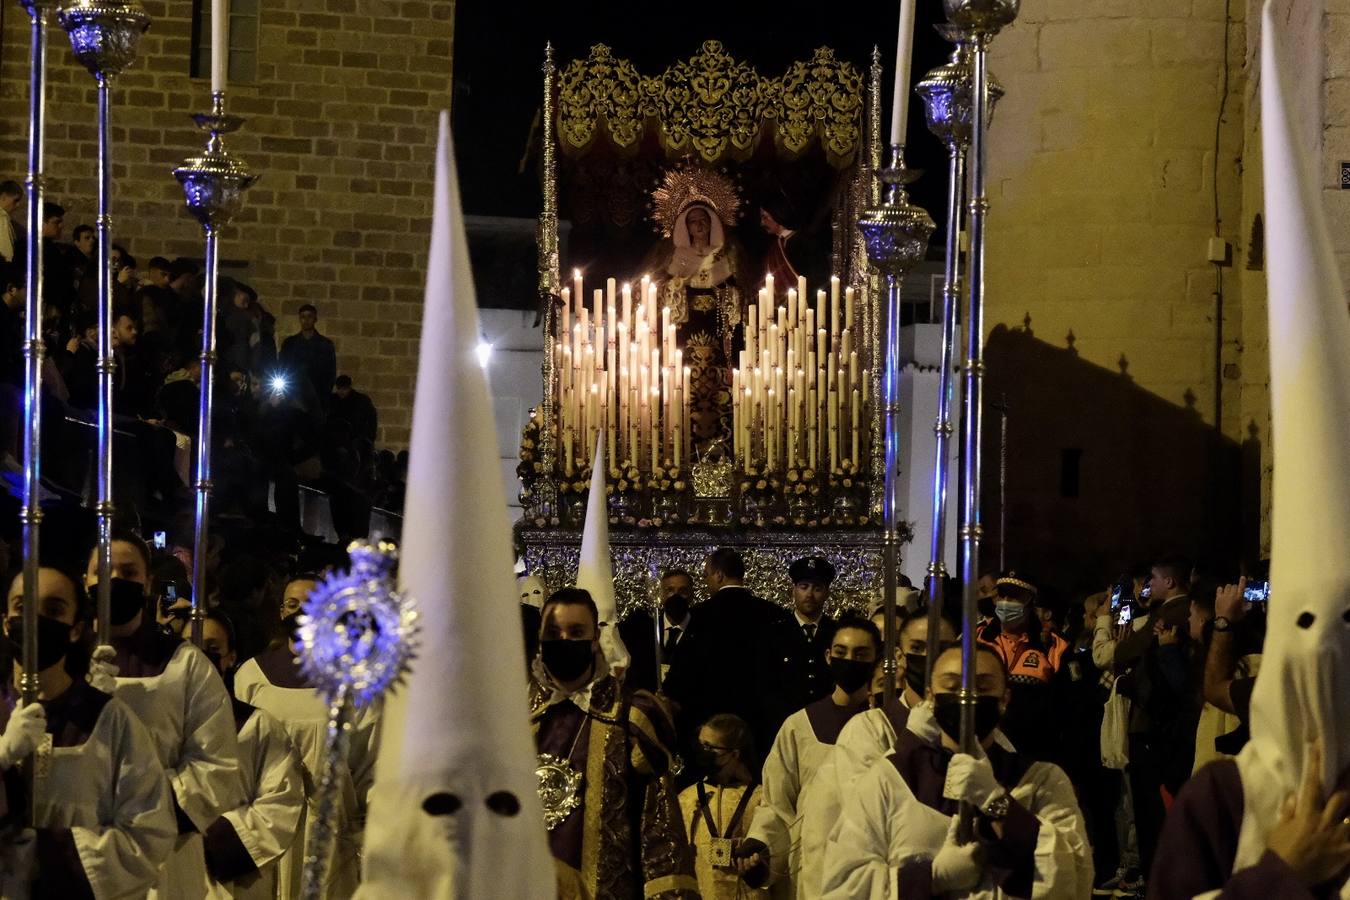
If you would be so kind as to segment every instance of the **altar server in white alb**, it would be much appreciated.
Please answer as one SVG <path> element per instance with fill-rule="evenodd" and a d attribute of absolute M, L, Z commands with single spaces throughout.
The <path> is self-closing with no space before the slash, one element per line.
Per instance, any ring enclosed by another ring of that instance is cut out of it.
<path fill-rule="evenodd" d="M 246 798 L 240 806 L 223 814 L 205 833 L 206 866 L 211 877 L 210 893 L 213 897 L 254 898 L 261 900 L 277 897 L 277 861 L 293 844 L 305 810 L 305 792 L 299 759 L 283 726 L 269 713 L 234 698 L 233 709 L 239 738 L 240 771 Z M 203 626 L 203 648 L 230 688 L 237 659 L 233 625 L 222 613 L 208 611 Z"/>
<path fill-rule="evenodd" d="M 112 543 L 112 605 L 110 617 L 111 647 L 97 647 L 90 669 L 91 683 L 100 690 L 115 691 L 116 697 L 128 705 L 148 731 L 171 786 L 178 827 L 176 847 L 162 871 L 157 889 L 160 896 L 176 900 L 204 896 L 206 881 L 202 835 L 222 813 L 239 805 L 243 799 L 236 732 L 230 701 L 221 677 L 204 654 L 190 642 L 164 632 L 147 610 L 149 589 L 149 551 L 144 541 L 130 532 L 117 532 Z M 90 552 L 85 585 L 96 589 L 97 548 Z"/>
<path fill-rule="evenodd" d="M 1036 898 L 1080 900 L 1091 893 L 1093 865 L 1084 822 L 1068 777 L 1054 764 L 1033 762 L 1002 748 L 994 740 L 1008 697 L 1007 675 L 998 656 L 981 646 L 976 652 L 976 729 L 982 752 L 977 756 L 959 753 L 961 654 L 955 647 L 943 653 L 937 661 L 930 700 L 913 710 L 894 750 L 863 775 L 845 801 L 840 824 L 827 849 L 824 897 L 830 900 L 886 900 L 917 897 Z M 956 837 L 958 803 L 965 801 L 978 809 L 975 841 L 961 845 Z"/>
<path fill-rule="evenodd" d="M 849 720 L 866 709 L 873 673 L 882 653 L 882 636 L 874 624 L 858 617 L 844 617 L 839 621 L 826 657 L 835 685 L 834 692 L 787 717 L 763 766 L 761 803 L 755 812 L 747 839 L 738 851 L 747 882 L 756 886 L 763 881 L 765 863 L 771 883 L 788 883 L 787 894 L 803 900 L 820 896 L 825 845 L 832 822 L 818 812 L 820 807 L 831 805 L 834 781 L 830 764 L 836 738 Z"/>
<path fill-rule="evenodd" d="M 77 574 L 44 567 L 38 570 L 38 657 L 39 703 L 17 707 L 21 667 L 23 576 L 9 584 L 7 635 L 15 665 L 11 682 L 0 688 L 0 851 L 0 897 L 143 897 L 157 883 L 161 867 L 172 851 L 177 833 L 169 784 L 147 732 L 125 703 L 90 686 L 83 677 L 89 651 L 84 648 L 93 614 Z M 20 764 L 36 747 L 39 761 L 35 783 L 37 840 L 20 840 L 30 796 Z"/>
<path fill-rule="evenodd" d="M 1251 739 L 1235 759 L 1211 763 L 1194 775 L 1171 808 L 1149 880 L 1150 894 L 1164 900 L 1221 897 L 1227 900 L 1302 900 L 1350 897 L 1350 684 L 1350 480 L 1345 425 L 1350 418 L 1350 313 L 1323 213 L 1324 195 L 1318 168 L 1300 144 L 1300 129 L 1290 110 L 1317 107 L 1321 82 L 1311 81 L 1307 97 L 1296 97 L 1291 90 L 1304 79 L 1291 78 L 1281 19 L 1268 2 L 1262 19 L 1260 84 L 1268 269 L 1269 324 L 1274 453 L 1271 589 L 1262 663 L 1251 701 Z"/>
<path fill-rule="evenodd" d="M 922 703 L 926 690 L 928 611 L 927 605 L 898 605 L 896 649 L 899 675 L 902 680 L 890 705 L 882 703 L 879 695 L 874 695 L 872 707 L 849 720 L 839 735 L 832 759 L 832 773 L 836 788 L 827 794 L 833 801 L 833 806 L 820 812 L 828 818 L 830 831 L 837 825 L 839 805 L 852 789 L 857 780 L 876 762 L 894 749 L 898 735 L 905 730 L 909 710 Z M 953 646 L 957 636 L 950 622 L 944 616 L 939 623 L 939 639 L 941 648 Z M 879 613 L 871 619 L 880 628 L 884 627 L 884 613 Z"/>
<path fill-rule="evenodd" d="M 307 574 L 293 577 L 285 584 L 280 611 L 287 638 L 241 665 L 233 678 L 233 693 L 239 700 L 268 713 L 283 726 L 298 756 L 307 790 L 307 805 L 294 840 L 278 862 L 279 894 L 284 897 L 298 896 L 301 888 L 305 851 L 316 822 L 319 786 L 327 759 L 326 746 L 329 705 L 302 675 L 292 641 L 302 605 L 317 584 L 316 576 Z M 347 898 L 356 890 L 360 877 L 359 864 L 365 819 L 377 751 L 380 707 L 377 703 L 356 712 L 352 718 L 345 764 L 337 767 L 337 818 L 332 824 L 335 836 L 324 880 L 324 897 Z"/>
<path fill-rule="evenodd" d="M 377 766 L 360 899 L 447 898 L 481 900 L 531 900 L 557 896 L 556 870 L 547 844 L 536 773 L 537 759 L 530 731 L 524 657 L 513 577 L 510 535 L 487 380 L 474 352 L 480 333 L 447 114 L 440 115 L 432 228 L 410 454 L 399 586 L 418 603 L 420 643 L 407 680 L 387 696 L 383 743 Z"/>

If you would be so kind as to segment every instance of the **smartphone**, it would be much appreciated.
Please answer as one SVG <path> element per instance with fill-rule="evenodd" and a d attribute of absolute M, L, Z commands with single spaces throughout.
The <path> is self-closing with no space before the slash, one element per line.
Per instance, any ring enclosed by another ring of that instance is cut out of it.
<path fill-rule="evenodd" d="M 156 531 L 153 535 L 153 546 L 157 549 L 165 549 L 167 544 L 167 537 L 165 531 Z"/>
<path fill-rule="evenodd" d="M 1148 600 L 1151 596 L 1151 587 L 1146 583 L 1142 588 L 1140 592 L 1139 599 L 1144 600 Z"/>
<path fill-rule="evenodd" d="M 1267 581 L 1258 581 L 1256 582 L 1249 582 L 1244 589 L 1243 596 L 1244 601 L 1251 603 L 1264 603 L 1268 601 L 1270 590 L 1270 583 Z"/>
<path fill-rule="evenodd" d="M 1133 606 L 1127 603 L 1122 605 L 1119 610 L 1116 620 L 1116 625 L 1127 625 L 1132 621 L 1133 615 Z"/>
<path fill-rule="evenodd" d="M 1113 612 L 1117 612 L 1120 607 L 1123 595 L 1123 584 L 1117 583 L 1113 588 L 1110 599 L 1110 607 Z"/>

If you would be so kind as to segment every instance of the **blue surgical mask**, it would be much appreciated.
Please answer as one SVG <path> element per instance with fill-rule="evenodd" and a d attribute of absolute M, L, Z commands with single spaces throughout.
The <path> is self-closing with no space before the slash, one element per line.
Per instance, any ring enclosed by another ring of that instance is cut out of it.
<path fill-rule="evenodd" d="M 995 612 L 1002 625 L 1006 627 L 1018 625 L 1023 622 L 1026 617 L 1026 606 L 1020 602 L 999 600 L 995 603 Z"/>

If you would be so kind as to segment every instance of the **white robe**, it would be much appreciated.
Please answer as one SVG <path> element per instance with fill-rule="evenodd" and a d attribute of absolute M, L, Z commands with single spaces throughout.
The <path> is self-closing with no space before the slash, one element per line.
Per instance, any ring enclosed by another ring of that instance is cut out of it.
<path fill-rule="evenodd" d="M 776 894 L 804 899 L 819 897 L 824 851 L 829 822 L 823 815 L 812 814 L 813 806 L 828 805 L 828 789 L 818 798 L 815 784 L 835 749 L 834 745 L 820 742 L 805 710 L 801 709 L 789 716 L 780 729 L 763 767 L 761 797 L 747 836 L 763 842 L 770 850 L 770 883 L 788 887 L 776 887 Z"/>
<path fill-rule="evenodd" d="M 83 870 L 96 898 L 141 898 L 157 883 L 162 865 L 174 847 L 177 829 L 169 783 L 154 756 L 149 734 L 125 704 L 113 698 L 105 704 L 87 740 L 78 746 L 53 748 L 40 765 L 36 788 L 36 822 L 43 828 L 70 828 Z"/>
<path fill-rule="evenodd" d="M 842 814 L 826 850 L 823 900 L 897 900 L 896 879 L 900 866 L 916 857 L 934 857 L 945 841 L 951 818 L 916 799 L 890 759 L 884 757 L 868 769 L 843 801 Z M 1083 819 L 1072 786 L 1064 772 L 1053 764 L 1034 762 L 1009 794 L 1040 821 L 1034 852 L 1035 870 L 1032 898 L 1080 900 L 1092 892 L 1093 862 Z M 910 730 L 931 742 L 938 740 L 936 725 L 925 706 L 911 713 Z M 985 882 L 973 891 L 943 896 L 990 898 L 1009 896 L 997 887 Z"/>
<path fill-rule="evenodd" d="M 248 660 L 236 673 L 234 685 L 237 698 L 270 713 L 285 728 L 300 759 L 307 803 L 296 839 L 278 862 L 279 895 L 283 897 L 298 896 L 301 884 L 305 852 L 317 810 L 317 789 L 324 771 L 328 705 L 313 689 L 280 687 L 271 683 L 255 660 Z M 379 716 L 377 704 L 356 714 L 350 728 L 347 765 L 338 769 L 338 816 L 324 897 L 349 898 L 357 889 L 360 872 L 361 837 L 369 789 L 373 781 Z"/>
<path fill-rule="evenodd" d="M 246 803 L 223 814 L 258 869 L 227 884 L 211 881 L 208 892 L 210 897 L 261 900 L 276 897 L 278 860 L 291 847 L 299 831 L 305 808 L 305 791 L 300 761 L 282 724 L 265 710 L 255 709 L 239 731 L 240 769 L 246 795 Z"/>
<path fill-rule="evenodd" d="M 175 849 L 161 873 L 156 895 L 175 900 L 202 896 L 206 877 L 201 835 L 224 812 L 239 805 L 243 799 L 237 738 L 230 699 L 215 665 L 195 646 L 185 641 L 177 646 L 161 674 L 149 677 L 118 677 L 116 697 L 132 709 L 148 732 L 179 806 L 198 831 L 177 837 Z"/>

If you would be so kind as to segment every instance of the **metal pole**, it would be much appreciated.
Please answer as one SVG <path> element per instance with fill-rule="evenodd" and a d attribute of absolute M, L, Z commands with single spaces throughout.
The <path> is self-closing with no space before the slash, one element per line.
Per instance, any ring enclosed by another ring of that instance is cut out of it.
<path fill-rule="evenodd" d="M 909 202 L 904 185 L 915 176 L 905 168 L 902 145 L 892 145 L 889 166 L 877 172 L 877 178 L 886 188 L 883 202 L 865 211 L 859 222 L 867 247 L 869 261 L 886 277 L 887 291 L 886 327 L 880 336 L 885 343 L 885 369 L 882 385 L 882 404 L 884 408 L 883 497 L 883 606 L 886 618 L 883 702 L 889 705 L 895 698 L 895 674 L 898 667 L 895 659 L 896 635 L 893 625 L 896 609 L 901 522 L 898 472 L 901 434 L 899 421 L 900 335 L 901 288 L 904 275 L 922 260 L 935 225 L 927 213 Z"/>
<path fill-rule="evenodd" d="M 214 364 L 216 360 L 216 312 L 219 304 L 218 229 L 210 224 L 204 226 L 206 240 L 206 271 L 199 399 L 198 431 L 196 448 L 195 507 L 190 634 L 193 643 L 201 647 L 205 612 L 206 580 L 206 562 L 208 547 L 210 502 L 212 490 L 211 453 L 211 425 L 214 395 Z M 217 95 L 216 105 L 223 104 L 223 98 Z"/>
<path fill-rule="evenodd" d="M 927 630 L 927 666 L 926 683 L 929 688 L 939 651 L 941 617 L 945 599 L 945 539 L 947 516 L 947 486 L 949 475 L 949 443 L 953 430 L 951 411 L 955 379 L 953 375 L 957 296 L 960 290 L 959 267 L 959 237 L 961 222 L 961 203 L 964 193 L 965 145 L 954 140 L 949 147 L 949 168 L 943 301 L 939 392 L 937 416 L 934 424 L 935 442 L 932 525 L 927 583 L 929 606 Z"/>
<path fill-rule="evenodd" d="M 962 677 L 959 697 L 961 716 L 961 751 L 972 754 L 977 752 L 978 741 L 975 731 L 975 627 L 978 610 L 978 570 L 981 539 L 980 506 L 983 363 L 983 316 L 985 221 L 988 205 L 986 194 L 987 62 L 988 34 L 978 33 L 973 36 L 973 116 L 969 213 L 971 242 L 968 263 L 967 354 L 963 403 L 964 484 L 961 517 L 961 568 L 963 583 Z M 961 811 L 961 836 L 968 839 L 972 833 L 975 810 L 964 804 Z"/>
<path fill-rule="evenodd" d="M 883 703 L 889 707 L 895 699 L 896 690 L 895 677 L 898 667 L 895 651 L 898 636 L 895 627 L 899 556 L 899 478 L 900 410 L 899 406 L 900 350 L 900 326 L 903 274 L 893 271 L 886 274 L 887 294 L 883 396 L 885 422 L 884 435 L 884 485 L 883 508 L 884 533 L 883 554 L 883 600 L 887 627 L 884 634 L 883 685 Z M 903 169 L 903 145 L 891 145 L 891 169 Z M 886 200 L 887 204 L 897 204 L 903 187 L 898 183 L 889 185 Z"/>
<path fill-rule="evenodd" d="M 97 74 L 98 128 L 98 144 L 97 233 L 99 246 L 98 297 L 98 329 L 99 337 L 97 431 L 97 503 L 98 531 L 97 590 L 98 644 L 110 643 L 111 537 L 114 508 L 112 488 L 113 472 L 113 382 L 116 365 L 112 343 L 113 315 L 110 271 L 111 225 L 110 215 L 111 175 L 109 109 L 110 77 L 106 74 Z"/>
<path fill-rule="evenodd" d="M 25 311 L 24 484 L 21 514 L 23 530 L 23 630 L 20 690 L 23 705 L 37 702 L 39 693 L 38 670 L 38 580 L 41 512 L 40 501 L 41 371 L 44 349 L 41 326 L 41 301 L 43 290 L 43 254 L 42 231 L 45 194 L 44 167 L 45 94 L 48 6 L 39 0 L 24 3 L 31 17 L 29 134 L 27 186 L 28 200 L 27 218 L 28 236 Z M 31 759 L 27 767 L 30 800 L 26 812 L 28 825 L 35 824 L 35 792 L 31 789 L 34 770 Z"/>
<path fill-rule="evenodd" d="M 1006 393 L 1003 393 L 998 408 L 1000 415 L 1000 461 L 999 482 L 1000 504 L 999 555 L 999 571 L 1006 571 L 1006 540 L 1007 504 L 1006 500 L 1008 473 L 1008 409 Z"/>

